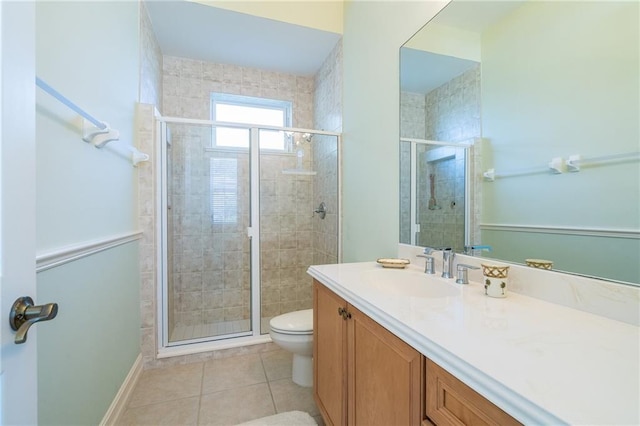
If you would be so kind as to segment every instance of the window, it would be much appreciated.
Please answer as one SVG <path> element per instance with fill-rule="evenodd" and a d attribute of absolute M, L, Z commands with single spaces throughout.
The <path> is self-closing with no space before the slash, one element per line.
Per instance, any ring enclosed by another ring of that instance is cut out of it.
<path fill-rule="evenodd" d="M 291 127 L 292 107 L 291 102 L 244 96 L 214 93 L 211 97 L 211 120 L 216 121 L 262 126 Z M 248 148 L 250 132 L 246 129 L 227 127 L 216 127 L 213 133 L 213 147 Z M 260 148 L 269 150 L 290 151 L 290 143 L 284 132 L 273 130 L 260 129 L 259 134 Z"/>
<path fill-rule="evenodd" d="M 233 158 L 210 158 L 210 204 L 212 216 L 212 223 L 217 224 L 235 224 L 238 220 L 238 198 L 237 165 L 237 159 Z"/>

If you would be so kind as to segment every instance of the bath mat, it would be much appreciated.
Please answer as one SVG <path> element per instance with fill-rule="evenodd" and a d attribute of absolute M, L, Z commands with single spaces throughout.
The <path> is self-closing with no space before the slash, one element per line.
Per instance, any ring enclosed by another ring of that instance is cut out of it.
<path fill-rule="evenodd" d="M 300 411 L 291 411 L 256 419 L 236 426 L 311 426 L 317 426 L 316 421 L 308 413 Z"/>

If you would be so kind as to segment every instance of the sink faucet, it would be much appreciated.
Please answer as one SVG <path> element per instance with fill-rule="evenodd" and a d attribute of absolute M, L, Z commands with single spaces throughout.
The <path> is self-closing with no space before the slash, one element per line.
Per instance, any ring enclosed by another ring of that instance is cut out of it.
<path fill-rule="evenodd" d="M 425 248 L 423 254 L 420 254 L 416 256 L 419 257 L 425 258 L 425 267 L 424 272 L 427 274 L 435 274 L 434 264 L 434 260 L 433 256 L 428 255 L 431 254 L 433 250 L 429 248 Z"/>
<path fill-rule="evenodd" d="M 430 248 L 428 247 L 424 249 L 425 255 L 433 252 L 434 251 L 442 251 L 443 255 L 443 265 L 442 278 L 452 278 L 453 274 L 453 262 L 455 255 L 454 249 L 450 247 L 440 248 Z"/>

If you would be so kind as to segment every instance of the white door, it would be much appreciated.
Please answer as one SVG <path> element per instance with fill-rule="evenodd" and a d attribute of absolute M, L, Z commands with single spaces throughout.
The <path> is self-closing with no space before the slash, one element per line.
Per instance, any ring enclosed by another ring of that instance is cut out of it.
<path fill-rule="evenodd" d="M 0 286 L 0 331 L 2 343 L 0 354 L 0 365 L 1 423 L 5 425 L 22 424 L 37 424 L 37 376 L 36 327 L 31 327 L 27 335 L 29 340 L 22 344 L 14 344 L 15 332 L 9 327 L 9 312 L 15 300 L 22 296 L 31 296 L 37 304 L 35 289 L 35 102 L 34 2 L 0 2 L 0 40 L 2 60 L 0 67 Z"/>

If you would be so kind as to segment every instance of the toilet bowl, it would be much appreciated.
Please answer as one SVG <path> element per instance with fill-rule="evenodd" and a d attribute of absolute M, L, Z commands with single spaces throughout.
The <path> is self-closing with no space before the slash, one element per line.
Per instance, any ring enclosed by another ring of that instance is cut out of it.
<path fill-rule="evenodd" d="M 313 309 L 308 309 L 288 313 L 277 316 L 270 320 L 270 336 L 274 343 L 280 347 L 288 351 L 293 353 L 292 381 L 300 386 L 309 387 L 313 386 L 313 369 L 312 364 L 313 342 Z"/>

